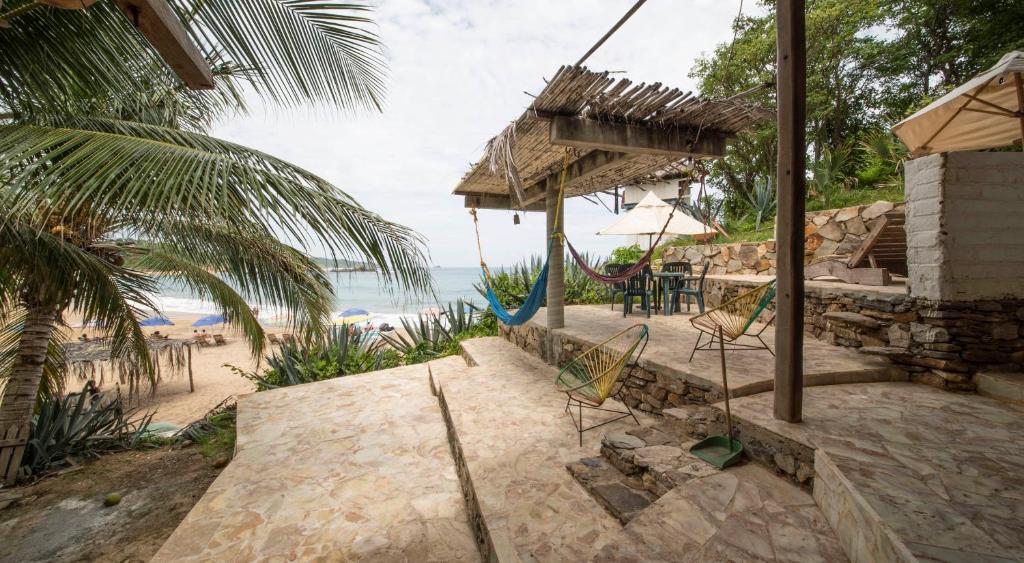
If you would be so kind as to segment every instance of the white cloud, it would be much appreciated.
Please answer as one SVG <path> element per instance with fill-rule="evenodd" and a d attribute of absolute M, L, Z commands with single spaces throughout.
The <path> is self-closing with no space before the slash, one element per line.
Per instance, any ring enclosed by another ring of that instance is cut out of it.
<path fill-rule="evenodd" d="M 561 64 L 573 64 L 632 4 L 634 0 L 527 0 L 512 2 L 465 0 L 383 0 L 376 15 L 390 65 L 387 107 L 383 113 L 325 117 L 308 112 L 266 110 L 220 124 L 213 134 L 268 152 L 318 173 L 388 219 L 411 226 L 427 237 L 434 262 L 446 266 L 470 266 L 477 263 L 472 224 L 460 198 L 450 195 L 461 176 L 479 156 L 487 139 L 522 112 L 531 99 L 523 91 L 536 93 Z M 629 71 L 624 75 L 636 81 L 658 81 L 688 90 L 695 87 L 688 73 L 696 57 L 731 38 L 731 25 L 739 0 L 651 0 L 586 62 L 592 69 Z M 480 211 L 486 260 L 493 265 L 507 264 L 544 250 L 544 216 L 530 213 L 519 226 L 514 226 L 509 212 Z M 577 198 L 566 204 L 566 233 L 579 249 L 603 254 L 622 243 L 621 237 L 598 237 L 593 233 L 615 218 L 603 208 Z"/>

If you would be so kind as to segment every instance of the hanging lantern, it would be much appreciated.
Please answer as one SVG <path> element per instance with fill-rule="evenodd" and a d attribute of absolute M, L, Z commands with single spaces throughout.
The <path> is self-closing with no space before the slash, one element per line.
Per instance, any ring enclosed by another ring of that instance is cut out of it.
<path fill-rule="evenodd" d="M 516 212 L 513 217 L 513 221 L 514 225 L 519 225 L 521 222 L 518 212 Z"/>

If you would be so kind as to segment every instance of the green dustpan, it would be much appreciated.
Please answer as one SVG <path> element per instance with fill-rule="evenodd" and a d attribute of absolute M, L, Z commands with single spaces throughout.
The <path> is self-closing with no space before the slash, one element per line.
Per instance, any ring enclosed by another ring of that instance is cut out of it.
<path fill-rule="evenodd" d="M 743 447 L 739 441 L 726 436 L 716 435 L 718 436 L 710 436 L 692 446 L 689 450 L 693 455 L 719 469 L 723 469 L 735 463 L 742 457 Z"/>
<path fill-rule="evenodd" d="M 726 410 L 727 435 L 710 436 L 693 445 L 689 450 L 693 455 L 719 469 L 723 469 L 737 462 L 742 457 L 743 447 L 739 441 L 732 438 L 733 436 L 726 368 L 723 332 L 720 326 L 719 332 L 721 363 Z"/>

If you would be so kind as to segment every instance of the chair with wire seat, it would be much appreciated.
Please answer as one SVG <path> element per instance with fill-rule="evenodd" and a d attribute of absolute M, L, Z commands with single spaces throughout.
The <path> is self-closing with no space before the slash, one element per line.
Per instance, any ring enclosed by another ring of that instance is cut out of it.
<path fill-rule="evenodd" d="M 614 310 L 614 303 L 616 295 L 625 292 L 625 282 L 618 282 L 616 283 L 609 284 L 609 292 L 611 304 L 611 309 Z M 609 263 L 604 266 L 605 274 L 611 276 L 617 275 L 618 274 L 630 266 L 629 264 L 615 263 Z"/>
<path fill-rule="evenodd" d="M 711 267 L 711 263 L 708 262 L 703 265 L 700 276 L 695 286 L 688 283 L 681 283 L 671 290 L 671 302 L 674 308 L 674 312 L 680 311 L 680 296 L 684 296 L 686 300 L 687 312 L 690 312 L 691 298 L 697 303 L 699 313 L 703 314 L 705 312 L 704 291 L 706 276 Z"/>
<path fill-rule="evenodd" d="M 639 297 L 641 307 L 646 310 L 647 316 L 649 319 L 651 312 L 652 303 L 656 293 L 652 289 L 650 281 L 652 277 L 650 265 L 644 267 L 642 271 L 631 277 L 625 281 L 625 288 L 623 292 L 623 317 L 632 313 L 633 303 L 634 297 Z"/>
<path fill-rule="evenodd" d="M 774 299 L 776 294 L 776 280 L 772 280 L 719 305 L 690 319 L 691 324 L 699 331 L 698 337 L 688 361 L 691 361 L 696 351 L 711 351 L 718 350 L 716 344 L 721 337 L 726 350 L 768 350 L 774 357 L 774 352 L 761 337 L 762 333 L 774 321 L 774 312 L 756 332 L 748 332 L 761 314 Z M 739 338 L 744 336 L 755 338 L 759 344 L 749 344 L 736 342 Z M 710 340 L 702 344 L 704 335 L 710 336 Z"/>
<path fill-rule="evenodd" d="M 649 339 L 649 330 L 646 324 L 636 324 L 620 332 L 577 356 L 560 370 L 555 382 L 568 397 L 565 409 L 569 414 L 578 433 L 581 447 L 583 432 L 629 417 L 639 425 L 638 420 L 625 401 L 623 395 L 623 383 L 637 366 Z M 583 408 L 619 414 L 619 416 L 589 427 L 584 427 Z M 603 407 L 607 398 L 615 398 L 621 401 L 626 410 L 622 411 Z M 572 407 L 577 407 L 579 419 L 572 413 Z"/>

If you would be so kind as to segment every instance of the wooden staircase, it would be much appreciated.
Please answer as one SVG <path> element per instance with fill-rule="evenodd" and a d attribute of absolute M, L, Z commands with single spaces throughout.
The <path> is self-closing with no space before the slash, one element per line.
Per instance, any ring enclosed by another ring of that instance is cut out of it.
<path fill-rule="evenodd" d="M 807 265 L 805 269 L 805 279 L 812 279 L 823 276 L 835 277 L 847 283 L 884 286 L 891 284 L 891 274 L 908 276 L 907 253 L 907 244 L 905 226 L 905 210 L 893 210 L 881 216 L 863 242 L 846 261 L 839 259 L 828 259 Z"/>

